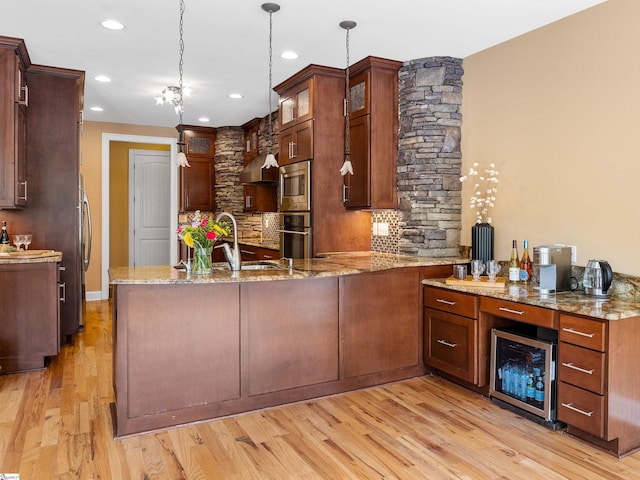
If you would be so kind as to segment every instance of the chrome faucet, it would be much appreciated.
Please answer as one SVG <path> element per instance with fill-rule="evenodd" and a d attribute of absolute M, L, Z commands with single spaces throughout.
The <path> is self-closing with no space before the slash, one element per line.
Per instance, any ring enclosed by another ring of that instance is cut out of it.
<path fill-rule="evenodd" d="M 215 246 L 214 248 L 224 248 L 225 256 L 230 265 L 232 271 L 237 271 L 241 270 L 241 264 L 240 251 L 238 245 L 237 223 L 232 214 L 227 212 L 222 212 L 216 217 L 216 222 L 220 221 L 221 218 L 226 216 L 231 220 L 233 227 L 233 248 L 231 248 L 227 242 Z"/>

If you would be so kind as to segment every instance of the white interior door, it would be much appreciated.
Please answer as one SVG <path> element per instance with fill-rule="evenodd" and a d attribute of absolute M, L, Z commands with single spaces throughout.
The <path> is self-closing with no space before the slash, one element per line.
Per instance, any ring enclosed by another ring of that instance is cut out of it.
<path fill-rule="evenodd" d="M 140 150 L 130 149 L 129 154 L 129 266 L 165 265 L 170 264 L 171 209 L 170 204 L 170 193 L 167 187 L 170 183 L 171 169 L 171 157 L 169 151 L 147 150 Z"/>

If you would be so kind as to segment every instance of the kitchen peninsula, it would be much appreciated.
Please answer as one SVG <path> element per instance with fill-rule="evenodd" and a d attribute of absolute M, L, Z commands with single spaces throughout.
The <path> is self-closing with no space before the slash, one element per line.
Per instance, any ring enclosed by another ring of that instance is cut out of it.
<path fill-rule="evenodd" d="M 466 263 L 464 259 L 412 257 L 369 253 L 349 253 L 296 261 L 290 270 L 285 262 L 252 263 L 250 269 L 232 272 L 226 264 L 218 264 L 212 275 L 196 276 L 169 266 L 147 267 L 123 267 L 110 270 L 110 282 L 113 287 L 113 364 L 115 433 L 118 437 L 341 392 L 421 375 L 427 371 L 423 361 L 422 279 L 449 277 L 454 263 Z"/>

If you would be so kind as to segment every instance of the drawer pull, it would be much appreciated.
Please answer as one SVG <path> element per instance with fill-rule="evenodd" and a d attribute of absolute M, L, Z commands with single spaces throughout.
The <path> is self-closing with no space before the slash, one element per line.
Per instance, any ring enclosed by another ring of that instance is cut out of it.
<path fill-rule="evenodd" d="M 563 331 L 574 334 L 586 337 L 593 338 L 595 334 L 593 333 L 587 333 L 575 330 L 572 328 L 563 328 Z"/>
<path fill-rule="evenodd" d="M 589 412 L 580 409 L 573 406 L 573 404 L 562 403 L 562 407 L 563 406 L 567 408 L 583 415 L 591 417 L 592 416 L 594 412 L 593 411 Z"/>
<path fill-rule="evenodd" d="M 519 311 L 511 309 L 504 307 L 499 307 L 499 310 L 502 311 L 519 315 L 522 315 L 526 312 L 522 311 Z"/>
<path fill-rule="evenodd" d="M 448 347 L 454 348 L 458 345 L 455 343 L 450 343 L 444 340 L 438 338 L 437 343 L 444 345 Z"/>
<path fill-rule="evenodd" d="M 438 298 L 437 297 L 436 302 L 441 303 L 448 305 L 453 306 L 457 303 L 456 302 L 450 301 L 443 299 Z"/>
<path fill-rule="evenodd" d="M 587 370 L 574 365 L 573 363 L 567 363 L 563 362 L 562 365 L 569 368 L 591 375 L 592 375 L 594 370 L 592 369 Z"/>

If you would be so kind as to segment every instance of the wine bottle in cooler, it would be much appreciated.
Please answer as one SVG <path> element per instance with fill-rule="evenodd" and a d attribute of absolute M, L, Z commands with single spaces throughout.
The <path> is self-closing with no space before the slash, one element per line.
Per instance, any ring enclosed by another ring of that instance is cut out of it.
<path fill-rule="evenodd" d="M 524 249 L 520 263 L 519 270 L 519 278 L 521 283 L 526 285 L 530 284 L 532 275 L 532 263 L 528 251 L 528 241 L 524 240 L 523 248 Z"/>
<path fill-rule="evenodd" d="M 520 276 L 520 265 L 518 253 L 517 248 L 517 241 L 513 239 L 511 254 L 508 267 L 508 279 L 510 283 L 518 283 Z"/>

